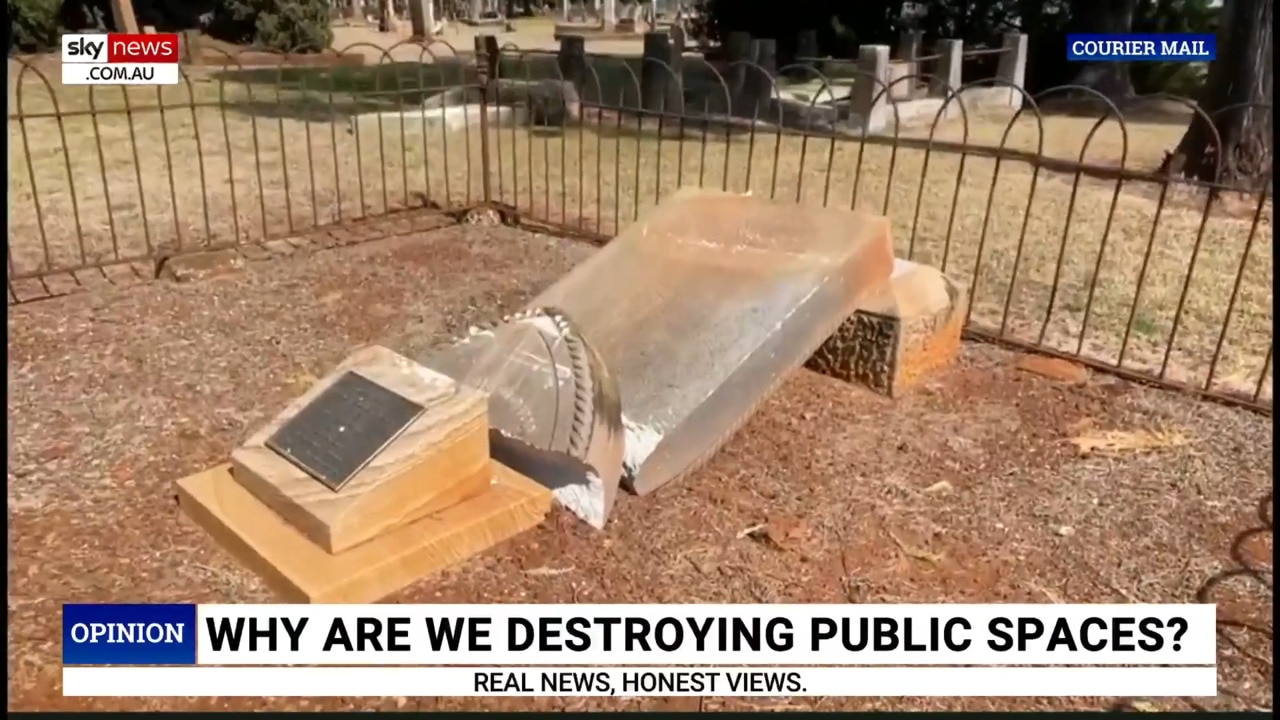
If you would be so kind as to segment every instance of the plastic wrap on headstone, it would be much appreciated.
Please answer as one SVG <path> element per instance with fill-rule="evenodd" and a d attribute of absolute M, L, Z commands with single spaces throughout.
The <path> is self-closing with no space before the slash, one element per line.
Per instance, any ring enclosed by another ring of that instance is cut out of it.
<path fill-rule="evenodd" d="M 485 328 L 473 329 L 467 338 L 432 352 L 421 364 L 489 394 L 491 452 L 496 460 L 552 489 L 560 503 L 597 528 L 604 527 L 618 491 L 623 453 L 620 409 L 616 384 L 598 355 L 573 326 L 572 319 L 552 309 L 536 307 Z"/>
<path fill-rule="evenodd" d="M 835 208 L 810 208 L 723 192 L 689 189 L 676 192 L 534 300 L 530 305 L 557 307 L 591 343 L 617 381 L 621 397 L 625 443 L 623 483 L 642 495 L 688 472 L 716 451 L 788 373 L 799 367 L 855 309 L 860 294 L 888 278 L 893 264 L 888 221 L 878 216 Z"/>

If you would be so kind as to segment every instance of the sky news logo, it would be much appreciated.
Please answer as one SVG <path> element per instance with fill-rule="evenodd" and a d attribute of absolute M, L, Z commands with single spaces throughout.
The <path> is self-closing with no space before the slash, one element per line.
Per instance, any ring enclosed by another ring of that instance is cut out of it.
<path fill-rule="evenodd" d="M 62 80 L 64 84 L 81 85 L 171 85 L 180 83 L 179 57 L 180 53 L 180 42 L 178 34 L 111 34 L 79 34 L 62 36 Z"/>
<path fill-rule="evenodd" d="M 68 604 L 63 606 L 63 665 L 189 665 L 195 663 L 197 652 L 197 607 L 193 605 Z"/>
<path fill-rule="evenodd" d="M 1216 59 L 1216 36 L 1212 34 L 1184 34 L 1163 33 L 1159 34 L 1068 34 L 1067 39 L 1067 60 L 1075 62 L 1209 62 Z"/>

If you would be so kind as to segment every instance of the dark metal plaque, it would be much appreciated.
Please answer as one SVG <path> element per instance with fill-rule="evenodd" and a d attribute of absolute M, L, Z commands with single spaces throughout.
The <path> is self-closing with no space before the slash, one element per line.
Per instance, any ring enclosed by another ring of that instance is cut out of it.
<path fill-rule="evenodd" d="M 424 407 L 354 372 L 347 372 L 286 422 L 266 441 L 266 445 L 331 490 L 338 491 L 425 411 Z"/>

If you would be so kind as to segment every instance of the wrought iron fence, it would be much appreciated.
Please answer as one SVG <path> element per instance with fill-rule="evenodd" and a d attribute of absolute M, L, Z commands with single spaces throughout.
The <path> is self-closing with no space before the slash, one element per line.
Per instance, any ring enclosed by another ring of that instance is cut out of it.
<path fill-rule="evenodd" d="M 674 64 L 608 55 L 573 58 L 507 46 L 489 54 L 463 55 L 443 42 L 428 45 L 354 46 L 333 55 L 364 55 L 366 64 L 248 67 L 227 56 L 226 67 L 184 68 L 181 85 L 162 88 L 72 88 L 50 82 L 40 61 L 21 61 L 11 83 L 9 285 L 85 269 L 296 235 L 317 227 L 420 207 L 463 209 L 484 203 L 506 207 L 513 217 L 604 242 L 675 188 L 693 184 L 811 204 L 867 209 L 891 218 L 899 256 L 939 266 L 969 287 L 968 333 L 1073 359 L 1112 373 L 1270 412 L 1272 361 L 1272 204 L 1269 189 L 1251 193 L 1155 172 L 1189 123 L 1213 120 L 1189 100 L 1161 96 L 1120 108 L 1084 87 L 1061 87 L 1034 96 L 998 78 L 955 88 L 925 73 L 884 81 L 871 76 L 828 77 L 810 65 L 779 69 L 789 85 L 752 63 L 714 64 L 687 57 Z M 895 83 L 928 86 L 928 96 L 894 100 Z M 808 96 L 794 88 L 809 77 Z"/>

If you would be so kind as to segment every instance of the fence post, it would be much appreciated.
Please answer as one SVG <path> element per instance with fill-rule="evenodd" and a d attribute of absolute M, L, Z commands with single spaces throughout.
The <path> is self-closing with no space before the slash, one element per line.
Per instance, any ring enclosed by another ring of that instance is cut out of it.
<path fill-rule="evenodd" d="M 488 110 L 487 106 L 490 93 L 490 82 L 498 78 L 500 55 L 497 37 L 490 34 L 476 35 L 474 39 L 476 67 L 480 91 L 479 120 L 482 184 L 482 197 L 485 204 L 493 202 L 490 172 L 490 154 L 488 123 Z"/>
<path fill-rule="evenodd" d="M 945 99 L 950 95 L 949 91 L 958 92 L 962 84 L 963 41 L 956 39 L 943 39 L 938 42 L 938 51 L 939 59 L 931 94 Z M 949 103 L 943 118 L 949 118 L 961 114 L 960 106 L 961 98 Z"/>
<path fill-rule="evenodd" d="M 745 102 L 747 76 L 750 69 L 745 63 L 751 61 L 751 36 L 748 32 L 734 31 L 729 33 L 725 40 L 725 46 L 726 58 L 729 64 L 727 81 L 729 85 L 730 107 L 726 108 L 726 112 L 731 115 L 740 114 Z"/>
<path fill-rule="evenodd" d="M 434 0 L 408 0 L 410 19 L 412 27 L 412 38 L 421 41 L 429 40 L 434 32 L 435 27 Z"/>
<path fill-rule="evenodd" d="M 562 35 L 557 58 L 558 69 L 563 80 L 572 84 L 578 92 L 580 97 L 583 97 L 588 73 L 585 46 L 585 37 L 581 35 Z"/>
<path fill-rule="evenodd" d="M 749 76 L 747 87 L 749 102 L 753 117 L 758 117 L 760 112 L 769 108 L 774 96 L 774 79 L 777 74 L 777 44 L 775 39 L 753 39 L 751 43 L 751 59 L 758 66 Z"/>
<path fill-rule="evenodd" d="M 819 40 L 817 30 L 813 29 L 804 29 L 797 34 L 796 43 L 795 57 L 790 60 L 791 64 L 807 65 L 818 69 Z"/>
<path fill-rule="evenodd" d="M 190 65 L 196 65 L 201 63 L 202 59 L 202 53 L 200 49 L 200 44 L 201 34 L 199 31 L 189 30 L 180 33 L 179 46 L 180 54 L 183 62 Z"/>
<path fill-rule="evenodd" d="M 872 132 L 878 130 L 882 124 L 879 119 L 883 109 L 890 101 L 889 93 L 885 91 L 890 79 L 889 59 L 890 55 L 890 47 L 885 45 L 863 45 L 858 48 L 858 76 L 855 83 L 856 94 L 853 99 L 851 111 L 861 114 L 863 121 L 863 132 Z"/>
<path fill-rule="evenodd" d="M 139 32 L 136 16 L 133 6 L 132 0 L 112 0 L 111 7 L 113 15 L 114 25 L 117 32 L 135 34 Z"/>
<path fill-rule="evenodd" d="M 900 41 L 898 49 L 899 59 L 906 62 L 914 62 L 915 58 L 919 56 L 923 41 L 923 32 L 918 30 L 904 30 L 900 35 Z"/>
<path fill-rule="evenodd" d="M 676 54 L 682 58 L 686 48 L 687 42 L 686 33 L 684 27 L 679 22 L 675 22 L 670 27 L 668 31 L 671 37 L 673 47 Z"/>
<path fill-rule="evenodd" d="M 603 0 L 603 10 L 602 27 L 604 32 L 608 33 L 615 32 L 617 25 L 616 0 Z"/>
<path fill-rule="evenodd" d="M 665 112 L 679 112 L 682 98 L 680 71 L 682 56 L 678 56 L 670 35 L 665 32 L 646 32 L 643 39 L 643 56 L 641 76 L 641 107 L 647 113 L 659 113 L 659 126 L 663 124 Z"/>
<path fill-rule="evenodd" d="M 997 78 L 1020 88 L 1024 88 L 1028 46 L 1028 35 L 1020 33 L 1008 33 L 1004 35 L 1002 45 L 1004 52 L 1000 55 L 997 73 Z M 1021 109 L 1023 102 L 1023 93 L 1009 88 L 1009 106 L 1015 109 Z"/>

